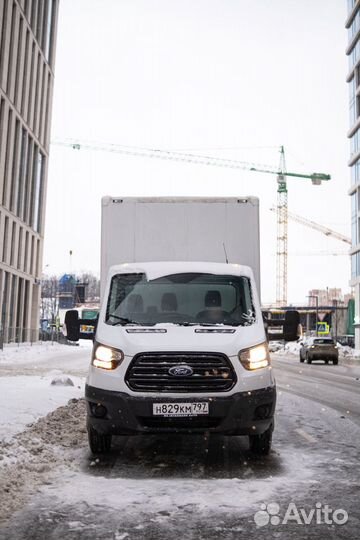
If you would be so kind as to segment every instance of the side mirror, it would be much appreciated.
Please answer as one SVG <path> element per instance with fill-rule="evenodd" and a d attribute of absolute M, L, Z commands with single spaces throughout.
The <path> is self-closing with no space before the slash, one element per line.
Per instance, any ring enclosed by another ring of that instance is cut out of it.
<path fill-rule="evenodd" d="M 66 336 L 69 341 L 75 341 L 75 342 L 79 341 L 80 335 L 80 330 L 79 315 L 77 310 L 70 310 L 66 312 L 65 316 Z"/>
<path fill-rule="evenodd" d="M 295 341 L 298 339 L 299 335 L 300 316 L 299 312 L 295 310 L 285 311 L 285 319 L 283 327 L 283 339 L 286 341 Z"/>

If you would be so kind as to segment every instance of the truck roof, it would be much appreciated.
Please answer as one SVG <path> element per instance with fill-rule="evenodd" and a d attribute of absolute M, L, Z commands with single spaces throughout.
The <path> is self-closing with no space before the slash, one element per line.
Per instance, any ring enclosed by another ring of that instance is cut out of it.
<path fill-rule="evenodd" d="M 163 276 L 180 273 L 207 273 L 221 275 L 231 275 L 253 277 L 252 269 L 248 266 L 232 263 L 195 262 L 169 261 L 160 261 L 162 262 L 126 263 L 111 266 L 110 273 L 112 275 L 119 273 L 145 273 L 149 279 L 155 279 Z"/>
<path fill-rule="evenodd" d="M 112 203 L 132 203 L 136 202 L 141 203 L 193 203 L 249 203 L 258 206 L 259 204 L 259 198 L 254 196 L 211 197 L 197 196 L 186 197 L 180 196 L 170 196 L 148 197 L 142 197 L 102 196 L 102 205 L 107 206 Z"/>

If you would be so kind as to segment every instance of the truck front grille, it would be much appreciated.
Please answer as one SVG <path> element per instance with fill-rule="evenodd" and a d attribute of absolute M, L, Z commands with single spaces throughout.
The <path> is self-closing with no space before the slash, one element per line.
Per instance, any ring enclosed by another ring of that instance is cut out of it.
<path fill-rule="evenodd" d="M 224 392 L 230 390 L 236 382 L 236 374 L 227 356 L 220 353 L 140 353 L 134 357 L 126 373 L 125 380 L 130 389 L 134 391 L 145 392 L 195 393 Z M 180 366 L 189 366 L 193 374 L 186 376 L 175 376 L 168 370 Z"/>

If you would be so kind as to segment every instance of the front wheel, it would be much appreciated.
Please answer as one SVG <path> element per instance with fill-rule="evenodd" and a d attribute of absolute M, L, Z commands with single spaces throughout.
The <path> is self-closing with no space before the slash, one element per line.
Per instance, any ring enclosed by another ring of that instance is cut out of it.
<path fill-rule="evenodd" d="M 301 353 L 299 357 L 300 359 L 300 363 L 304 363 L 304 359 L 301 355 Z"/>
<path fill-rule="evenodd" d="M 259 455 L 269 455 L 271 448 L 272 440 L 273 424 L 262 434 L 258 435 L 250 435 L 249 437 L 250 449 L 254 454 Z"/>
<path fill-rule="evenodd" d="M 102 434 L 98 432 L 93 428 L 89 426 L 88 431 L 88 440 L 90 449 L 93 454 L 97 454 L 106 453 L 110 451 L 111 447 L 112 436 L 109 434 Z"/>
<path fill-rule="evenodd" d="M 336 360 L 333 360 L 333 365 L 338 365 L 338 359 L 334 359 Z"/>
<path fill-rule="evenodd" d="M 308 364 L 311 364 L 312 362 L 312 361 L 309 356 L 308 354 L 306 358 Z"/>

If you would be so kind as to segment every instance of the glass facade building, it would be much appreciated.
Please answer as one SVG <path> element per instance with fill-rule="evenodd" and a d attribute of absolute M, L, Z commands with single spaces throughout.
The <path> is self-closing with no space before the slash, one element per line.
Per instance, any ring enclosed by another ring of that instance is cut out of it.
<path fill-rule="evenodd" d="M 350 284 L 354 288 L 355 300 L 355 344 L 356 348 L 360 348 L 360 0 L 348 0 L 347 5 L 348 11 L 347 15 L 346 26 L 348 33 L 348 44 L 346 52 L 348 59 L 348 72 L 347 81 L 349 89 L 349 128 L 348 137 L 350 141 L 350 158 L 348 163 L 350 167 L 351 177 L 349 194 L 351 198 L 351 235 L 352 239 L 351 256 L 351 279 Z"/>
<path fill-rule="evenodd" d="M 59 0 L 0 0 L 0 329 L 5 341 L 36 339 L 39 323 L 40 280 L 41 275 L 44 225 L 44 212 L 47 177 L 52 99 L 53 91 L 55 49 Z"/>

